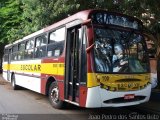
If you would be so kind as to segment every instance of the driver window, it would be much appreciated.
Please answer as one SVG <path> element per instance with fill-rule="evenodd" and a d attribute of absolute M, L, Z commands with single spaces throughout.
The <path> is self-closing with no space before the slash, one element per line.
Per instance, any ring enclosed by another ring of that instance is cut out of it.
<path fill-rule="evenodd" d="M 95 45 L 94 50 L 95 58 L 96 66 L 96 70 L 100 72 L 107 72 L 111 71 L 111 66 L 112 62 L 111 64 L 112 54 L 112 41 L 109 37 L 107 32 L 105 30 L 101 29 L 96 29 L 95 32 Z"/>

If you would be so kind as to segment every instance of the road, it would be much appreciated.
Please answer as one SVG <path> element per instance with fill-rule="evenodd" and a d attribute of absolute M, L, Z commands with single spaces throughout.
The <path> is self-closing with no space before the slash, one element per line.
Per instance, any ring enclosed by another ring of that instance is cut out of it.
<path fill-rule="evenodd" d="M 67 107 L 66 109 L 60 110 L 52 108 L 50 104 L 49 103 L 48 98 L 45 96 L 26 89 L 18 90 L 14 91 L 9 83 L 2 80 L 1 75 L 0 77 L 0 119 L 5 120 L 29 120 L 27 119 L 33 120 L 31 119 L 38 120 L 73 120 L 80 120 L 93 119 L 93 120 L 101 118 L 102 119 L 109 119 L 107 118 L 113 119 L 113 117 L 120 117 L 120 119 L 129 119 L 129 116 L 135 114 L 139 114 L 137 111 L 129 110 L 125 108 L 107 108 L 99 109 L 101 108 L 93 109 L 89 109 L 77 107 L 72 105 Z"/>

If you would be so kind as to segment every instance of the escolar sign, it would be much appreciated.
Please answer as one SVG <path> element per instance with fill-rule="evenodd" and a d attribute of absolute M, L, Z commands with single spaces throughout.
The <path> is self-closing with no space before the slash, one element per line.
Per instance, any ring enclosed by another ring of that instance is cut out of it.
<path fill-rule="evenodd" d="M 27 70 L 32 71 L 41 71 L 41 65 L 21 65 L 21 70 L 26 70 L 29 71 Z"/>

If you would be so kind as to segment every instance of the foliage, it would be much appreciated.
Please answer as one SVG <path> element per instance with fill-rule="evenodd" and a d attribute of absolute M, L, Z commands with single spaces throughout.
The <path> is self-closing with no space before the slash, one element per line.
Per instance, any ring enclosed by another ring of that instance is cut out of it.
<path fill-rule="evenodd" d="M 0 29 L 0 42 L 7 43 L 10 41 L 10 42 L 14 40 L 16 40 L 20 38 L 22 34 L 20 27 L 19 27 L 22 21 L 22 9 L 20 8 L 21 4 L 20 0 L 8 0 L 6 1 L 2 1 L 0 2 L 1 6 L 0 11 L 0 18 L 1 22 Z"/>
<path fill-rule="evenodd" d="M 6 43 L 14 41 L 18 39 L 35 31 L 39 30 L 60 20 L 72 14 L 81 10 L 88 9 L 105 9 L 110 11 L 121 12 L 129 15 L 134 16 L 142 20 L 150 32 L 151 31 L 156 36 L 160 36 L 160 16 L 159 12 L 160 8 L 160 2 L 157 0 L 103 0 L 87 0 L 89 1 L 83 0 L 1 0 L 0 3 L 0 18 L 1 22 L 0 31 L 0 41 Z M 154 19 L 151 19 L 151 16 L 142 16 L 143 13 L 147 13 L 147 15 L 153 15 Z"/>
<path fill-rule="evenodd" d="M 160 53 L 160 47 L 157 45 L 160 45 L 160 13 L 159 15 L 160 8 L 160 4 L 159 0 L 0 0 L 0 53 L 0 57 L 2 56 L 3 52 L 3 48 L 5 44 L 11 43 L 14 41 L 34 32 L 54 23 L 71 15 L 79 11 L 87 9 L 105 9 L 109 11 L 120 12 L 121 12 L 128 15 L 136 17 L 142 20 L 147 29 L 147 32 L 151 33 L 157 40 L 157 44 L 156 45 L 158 46 L 157 53 Z"/>

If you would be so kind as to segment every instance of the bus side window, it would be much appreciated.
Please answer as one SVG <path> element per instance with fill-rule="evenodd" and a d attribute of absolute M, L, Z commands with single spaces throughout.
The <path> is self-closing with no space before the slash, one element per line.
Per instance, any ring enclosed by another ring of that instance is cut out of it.
<path fill-rule="evenodd" d="M 33 58 L 34 46 L 34 39 L 30 39 L 32 40 L 28 40 L 26 43 L 25 57 L 25 59 L 32 59 Z"/>
<path fill-rule="evenodd" d="M 11 59 L 13 60 L 17 60 L 17 56 L 18 46 L 16 45 L 15 44 L 12 48 L 12 55 Z"/>
<path fill-rule="evenodd" d="M 6 62 L 8 61 L 8 57 L 9 51 L 10 50 L 6 49 L 4 51 L 4 57 L 3 61 Z"/>
<path fill-rule="evenodd" d="M 36 38 L 36 44 L 35 48 L 36 46 L 35 50 L 34 57 L 37 58 L 45 57 L 46 56 L 46 52 L 47 38 L 47 34 L 44 34 Z"/>
<path fill-rule="evenodd" d="M 65 32 L 65 28 L 63 28 L 65 27 L 61 28 L 50 33 L 49 36 L 49 44 L 47 50 L 47 56 L 49 57 L 53 57 L 51 56 L 56 57 L 57 57 L 61 55 L 63 52 L 64 44 Z"/>
<path fill-rule="evenodd" d="M 23 42 L 19 44 L 18 47 L 18 52 L 19 50 L 17 57 L 18 60 L 20 60 L 24 59 L 25 46 L 25 42 Z"/>

